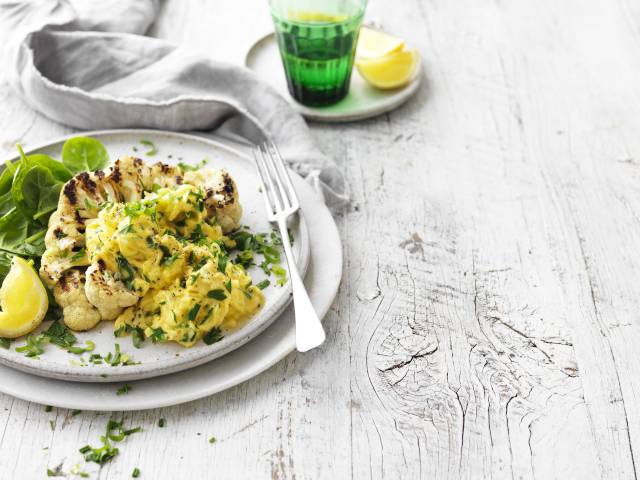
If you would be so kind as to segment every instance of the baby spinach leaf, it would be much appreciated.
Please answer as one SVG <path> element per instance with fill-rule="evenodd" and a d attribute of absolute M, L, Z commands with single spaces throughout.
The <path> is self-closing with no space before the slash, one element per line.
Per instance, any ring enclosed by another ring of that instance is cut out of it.
<path fill-rule="evenodd" d="M 0 282 L 2 282 L 8 273 L 11 267 L 11 260 L 13 255 L 7 252 L 0 251 Z"/>
<path fill-rule="evenodd" d="M 11 190 L 12 200 L 20 213 L 30 220 L 39 220 L 40 224 L 46 227 L 50 213 L 57 207 L 57 200 L 63 183 L 71 178 L 71 172 L 63 165 L 47 155 L 39 154 L 26 156 L 19 144 L 17 147 L 20 154 L 20 160 L 19 165 L 14 175 Z"/>
<path fill-rule="evenodd" d="M 50 170 L 39 165 L 33 166 L 25 172 L 21 166 L 13 183 L 12 190 L 12 196 L 18 210 L 27 217 L 34 220 L 39 220 L 46 225 L 50 213 L 56 209 L 60 192 L 63 185 L 61 181 L 56 180 Z"/>
<path fill-rule="evenodd" d="M 0 175 L 0 194 L 6 193 L 10 191 L 12 182 L 13 181 L 13 177 L 18 166 L 14 164 L 10 161 L 5 162 L 5 168 Z"/>
<path fill-rule="evenodd" d="M 44 154 L 33 154 L 25 156 L 25 160 L 21 159 L 20 166 L 26 161 L 27 166 L 26 170 L 34 166 L 40 166 L 49 170 L 54 178 L 58 181 L 63 183 L 71 179 L 73 175 L 71 171 L 64 165 L 60 162 Z M 14 176 L 14 184 L 16 179 Z"/>
<path fill-rule="evenodd" d="M 44 252 L 44 234 L 43 227 L 37 227 L 37 232 L 32 232 L 36 228 L 15 208 L 0 218 L 0 250 L 6 252 L 22 256 L 35 257 L 40 257 Z"/>
<path fill-rule="evenodd" d="M 65 166 L 74 173 L 78 173 L 86 171 L 94 171 L 106 167 L 109 162 L 109 157 L 105 148 L 101 142 L 93 138 L 87 137 L 74 137 L 65 142 L 62 149 L 62 161 Z"/>
<path fill-rule="evenodd" d="M 27 236 L 28 228 L 28 221 L 23 215 L 14 208 L 0 218 L 0 249 L 9 252 L 16 254 L 23 254 L 22 247 Z"/>
<path fill-rule="evenodd" d="M 6 161 L 4 169 L 0 175 L 0 216 L 5 214 L 11 210 L 15 205 L 13 200 L 11 191 L 13 179 L 19 165 L 13 163 L 10 161 Z"/>

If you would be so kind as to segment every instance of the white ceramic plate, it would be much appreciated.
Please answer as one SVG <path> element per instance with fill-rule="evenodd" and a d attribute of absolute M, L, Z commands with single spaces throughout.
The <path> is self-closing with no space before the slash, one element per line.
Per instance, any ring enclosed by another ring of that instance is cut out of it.
<path fill-rule="evenodd" d="M 265 306 L 242 327 L 226 334 L 222 340 L 212 345 L 199 342 L 194 347 L 186 349 L 172 342 L 155 344 L 147 340 L 140 349 L 134 348 L 130 336 L 115 338 L 113 334 L 113 322 L 103 322 L 93 330 L 75 334 L 78 338 L 78 345 L 83 345 L 86 340 L 92 340 L 96 345 L 95 353 L 106 354 L 114 351 L 116 343 L 139 364 L 113 367 L 105 364 L 81 366 L 81 357 L 67 352 L 53 345 L 47 345 L 45 353 L 36 358 L 29 358 L 14 349 L 25 344 L 24 338 L 14 341 L 9 349 L 0 349 L 0 363 L 33 374 L 65 380 L 89 382 L 110 382 L 148 378 L 180 371 L 215 359 L 239 347 L 260 333 L 281 314 L 291 299 L 291 289 L 289 284 L 279 288 L 272 280 L 272 285 L 264 290 Z M 112 159 L 127 154 L 138 156 L 149 162 L 176 163 L 180 161 L 195 164 L 204 158 L 208 158 L 207 168 L 226 168 L 236 182 L 243 210 L 242 224 L 247 225 L 255 232 L 269 232 L 271 228 L 267 219 L 256 173 L 253 165 L 248 159 L 223 145 L 211 140 L 191 135 L 149 130 L 87 132 L 82 134 L 102 140 Z M 299 269 L 303 276 L 308 264 L 310 251 L 308 231 L 304 221 L 294 221 L 290 226 L 295 240 L 293 247 Z M 64 138 L 30 150 L 59 158 Z M 158 153 L 151 157 L 144 155 L 148 148 L 139 143 L 142 139 L 151 141 L 158 147 Z M 266 275 L 257 267 L 252 267 L 249 271 L 256 284 Z M 311 188 L 299 177 L 295 175 L 293 179 L 297 189 Z M 46 328 L 49 324 L 44 324 L 39 330 Z"/>
<path fill-rule="evenodd" d="M 293 310 L 291 304 L 280 317 L 260 335 L 241 347 L 222 357 L 189 370 L 130 383 L 132 388 L 127 395 L 115 395 L 118 385 L 101 383 L 70 382 L 34 376 L 0 364 L 0 392 L 29 401 L 62 408 L 102 411 L 116 411 L 137 410 L 164 407 L 202 398 L 234 386 L 255 376 L 272 366 L 295 349 L 295 328 Z M 326 314 L 334 300 L 342 275 L 342 248 L 336 226 L 327 208 L 309 187 L 298 189 L 303 214 L 308 220 L 311 248 L 311 259 L 305 280 L 305 284 L 317 313 L 322 318 Z"/>
<path fill-rule="evenodd" d="M 391 111 L 407 101 L 418 89 L 421 81 L 422 73 L 421 68 L 411 83 L 404 87 L 392 90 L 382 90 L 371 87 L 364 81 L 355 68 L 352 74 L 350 90 L 347 96 L 342 100 L 334 105 L 314 108 L 302 105 L 294 100 L 289 93 L 276 39 L 273 32 L 256 41 L 246 54 L 245 65 L 253 70 L 263 79 L 279 90 L 302 115 L 312 120 L 327 122 L 345 122 L 365 119 Z"/>

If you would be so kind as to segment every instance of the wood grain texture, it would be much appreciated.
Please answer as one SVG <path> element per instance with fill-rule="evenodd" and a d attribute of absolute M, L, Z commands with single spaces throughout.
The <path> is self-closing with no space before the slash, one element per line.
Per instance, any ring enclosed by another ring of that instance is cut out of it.
<path fill-rule="evenodd" d="M 393 2 L 370 0 L 368 15 L 418 48 L 423 55 L 427 81 L 408 105 L 378 119 L 347 125 L 311 125 L 321 147 L 339 163 L 349 182 L 353 201 L 337 218 L 345 249 L 345 272 L 339 296 L 327 318 L 328 340 L 324 348 L 306 355 L 294 354 L 255 379 L 217 395 L 178 407 L 126 414 L 127 423 L 144 426 L 145 431 L 128 439 L 119 457 L 101 470 L 88 466 L 95 478 L 128 478 L 135 465 L 146 478 L 239 478 L 306 479 L 339 478 L 374 479 L 490 478 L 635 479 L 640 459 L 640 300 L 640 256 L 640 62 L 640 8 L 636 1 L 416 0 Z M 77 447 L 96 442 L 110 413 L 78 415 L 0 396 L 0 470 L 3 478 L 42 478 L 46 468 L 62 464 L 66 471 L 81 459 Z M 270 26 L 265 1 L 164 1 L 162 16 L 151 33 L 219 58 L 237 62 L 245 46 Z M 0 90 L 0 152 L 6 154 L 17 140 L 32 144 L 70 131 L 32 112 L 3 84 Z M 168 420 L 165 429 L 155 425 L 161 416 Z"/>

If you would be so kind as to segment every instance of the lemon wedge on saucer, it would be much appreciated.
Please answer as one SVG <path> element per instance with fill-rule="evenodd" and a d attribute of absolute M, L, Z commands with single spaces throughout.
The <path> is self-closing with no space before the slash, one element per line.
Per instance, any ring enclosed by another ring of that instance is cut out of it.
<path fill-rule="evenodd" d="M 360 31 L 356 51 L 356 57 L 359 59 L 369 59 L 381 57 L 404 49 L 405 44 L 404 40 L 381 31 L 365 27 L 362 27 Z"/>
<path fill-rule="evenodd" d="M 414 49 L 410 50 L 404 50 L 395 52 L 379 57 L 367 59 L 356 59 L 356 66 L 361 76 L 370 84 L 375 87 L 382 89 L 392 89 L 401 87 L 411 82 L 416 74 L 418 70 L 420 59 L 418 52 Z"/>
<path fill-rule="evenodd" d="M 31 264 L 22 258 L 14 256 L 9 273 L 4 280 L 0 289 L 0 305 L 2 310 L 0 314 L 0 337 L 15 338 L 29 333 L 39 326 L 45 316 L 48 309 L 48 298 L 47 293 L 38 275 Z"/>

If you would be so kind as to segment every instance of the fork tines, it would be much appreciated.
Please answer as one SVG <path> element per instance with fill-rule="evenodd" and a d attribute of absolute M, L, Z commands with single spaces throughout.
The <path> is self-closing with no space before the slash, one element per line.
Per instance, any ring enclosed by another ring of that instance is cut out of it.
<path fill-rule="evenodd" d="M 282 157 L 277 147 L 273 142 L 269 141 L 262 144 L 255 148 L 253 152 L 256 162 L 267 211 L 271 220 L 276 220 L 278 215 L 285 217 L 295 212 L 299 208 L 299 204 L 295 190 L 288 174 Z"/>

